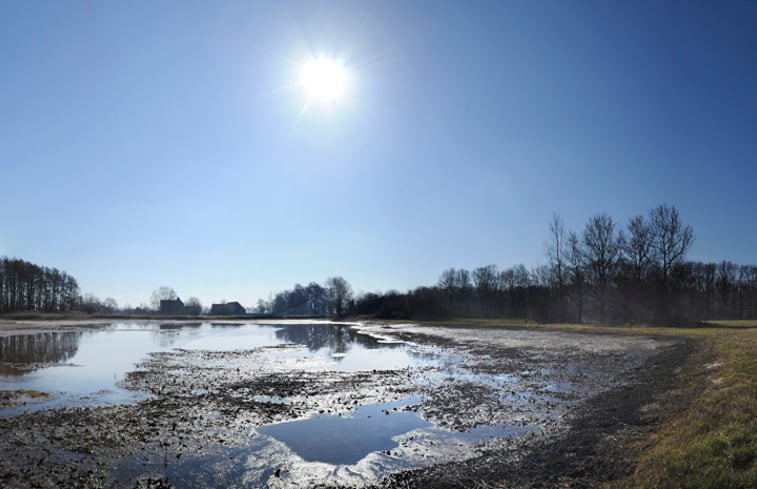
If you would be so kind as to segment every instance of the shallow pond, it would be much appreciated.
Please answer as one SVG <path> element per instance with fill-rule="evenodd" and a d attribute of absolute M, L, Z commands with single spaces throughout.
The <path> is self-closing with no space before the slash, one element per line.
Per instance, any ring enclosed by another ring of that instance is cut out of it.
<path fill-rule="evenodd" d="M 283 323 L 267 324 L 245 323 L 117 323 L 103 329 L 87 331 L 55 331 L 0 337 L 0 390 L 38 391 L 53 394 L 47 402 L 36 402 L 0 411 L 0 416 L 57 407 L 134 401 L 144 397 L 143 393 L 122 388 L 123 378 L 151 353 L 178 350 L 234 351 L 285 345 L 299 345 L 299 347 L 272 351 L 271 356 L 309 358 L 308 368 L 315 370 L 393 370 L 429 363 L 406 344 L 381 341 L 344 324 L 322 323 Z"/>
<path fill-rule="evenodd" d="M 423 331 L 408 336 L 408 327 L 319 322 L 282 321 L 261 323 L 120 322 L 96 329 L 38 331 L 0 338 L 0 391 L 27 391 L 13 406 L 0 410 L 0 417 L 17 428 L 60 432 L 61 445 L 55 453 L 65 454 L 69 443 L 100 458 L 115 487 L 132 487 L 139 478 L 154 477 L 170 481 L 173 487 L 304 487 L 322 484 L 367 486 L 394 472 L 470 458 L 484 448 L 519 441 L 559 428 L 563 415 L 579 400 L 609 387 L 619 372 L 638 364 L 644 356 L 627 352 L 651 351 L 648 346 L 604 344 L 602 338 L 547 335 L 539 332 L 440 331 L 434 341 Z M 84 425 L 66 421 L 69 415 L 93 420 Z M 465 341 L 439 341 L 442 333 Z M 97 440 L 105 436 L 110 441 L 100 447 Z"/>

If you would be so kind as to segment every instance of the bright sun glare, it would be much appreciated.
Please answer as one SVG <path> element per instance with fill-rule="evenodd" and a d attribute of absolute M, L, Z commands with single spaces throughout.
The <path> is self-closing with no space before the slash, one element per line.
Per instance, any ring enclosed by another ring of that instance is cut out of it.
<path fill-rule="evenodd" d="M 310 59 L 303 65 L 301 75 L 301 84 L 305 87 L 311 99 L 319 100 L 326 103 L 336 101 L 344 92 L 348 79 L 348 74 L 346 69 L 337 61 L 325 58 Z"/>

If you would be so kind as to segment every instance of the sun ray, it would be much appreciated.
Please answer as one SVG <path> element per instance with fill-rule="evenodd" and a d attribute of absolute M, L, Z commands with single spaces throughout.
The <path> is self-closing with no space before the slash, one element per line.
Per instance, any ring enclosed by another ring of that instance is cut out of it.
<path fill-rule="evenodd" d="M 289 135 L 291 137 L 295 132 L 300 122 L 304 115 L 307 111 L 310 105 L 310 101 L 307 101 L 303 106 L 295 120 L 293 126 Z"/>

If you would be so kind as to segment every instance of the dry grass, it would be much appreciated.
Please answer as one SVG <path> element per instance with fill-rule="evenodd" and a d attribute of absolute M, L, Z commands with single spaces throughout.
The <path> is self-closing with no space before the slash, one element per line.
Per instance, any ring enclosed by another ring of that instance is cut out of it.
<path fill-rule="evenodd" d="M 50 393 L 33 390 L 13 390 L 11 391 L 0 391 L 0 408 L 4 408 L 14 406 L 25 397 L 31 399 L 47 399 L 53 397 Z"/>
<path fill-rule="evenodd" d="M 749 320 L 716 320 L 706 321 L 704 322 L 715 326 L 722 326 L 732 328 L 757 328 L 757 319 L 751 319 Z"/>
<path fill-rule="evenodd" d="M 7 320 L 73 320 L 90 319 L 92 316 L 85 313 L 76 311 L 68 312 L 48 312 L 26 311 L 3 314 L 0 318 Z"/>
<path fill-rule="evenodd" d="M 711 372 L 711 384 L 692 405 L 685 407 L 680 415 L 666 423 L 651 441 L 651 447 L 643 452 L 635 473 L 627 479 L 608 486 L 608 488 L 704 488 L 720 489 L 757 487 L 757 331 L 751 330 L 742 331 L 710 329 L 689 331 L 684 334 L 699 337 L 712 346 L 718 354 L 718 362 L 706 366 Z"/>

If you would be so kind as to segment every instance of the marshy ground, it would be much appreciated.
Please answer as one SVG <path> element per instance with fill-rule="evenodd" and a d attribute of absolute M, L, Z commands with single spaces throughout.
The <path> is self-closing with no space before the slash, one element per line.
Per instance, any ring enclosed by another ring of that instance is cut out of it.
<path fill-rule="evenodd" d="M 582 487 L 628 483 L 654 444 L 653 436 L 723 378 L 722 352 L 704 337 L 682 334 L 640 334 L 636 331 L 513 329 L 488 324 L 462 325 L 367 324 L 351 325 L 280 323 L 266 326 L 234 324 L 186 324 L 163 328 L 147 322 L 134 329 L 159 341 L 153 352 L 116 379 L 117 403 L 107 392 L 74 400 L 61 393 L 5 391 L 0 429 L 0 483 L 4 488 L 73 487 L 133 488 L 150 487 Z M 61 333 L 83 334 L 78 353 L 83 355 L 88 334 L 127 334 L 105 325 L 78 330 L 76 324 L 61 326 L 37 323 L 29 330 L 14 326 L 4 335 Z M 67 336 L 59 341 L 64 363 L 77 360 Z M 14 348 L 5 350 L 4 368 L 24 371 L 24 363 L 7 361 Z M 278 340 L 251 340 L 256 328 Z"/>

